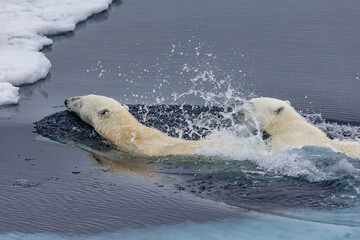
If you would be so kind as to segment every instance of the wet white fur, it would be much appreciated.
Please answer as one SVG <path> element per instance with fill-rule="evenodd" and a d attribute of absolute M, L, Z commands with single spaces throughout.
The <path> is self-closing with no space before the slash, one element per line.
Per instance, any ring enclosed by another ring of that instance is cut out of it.
<path fill-rule="evenodd" d="M 330 146 L 336 151 L 342 152 L 352 157 L 360 158 L 360 144 L 356 142 L 333 140 L 327 137 L 325 133 L 313 125 L 309 123 L 291 106 L 289 101 L 284 101 L 272 98 L 267 98 L 263 97 L 261 98 L 255 98 L 250 100 L 249 102 L 252 106 L 253 110 L 253 115 L 256 120 L 249 118 L 249 121 L 253 123 L 257 121 L 261 129 L 267 132 L 271 137 L 268 143 L 272 150 L 278 150 L 282 148 L 291 147 L 300 148 L 304 146 Z"/>

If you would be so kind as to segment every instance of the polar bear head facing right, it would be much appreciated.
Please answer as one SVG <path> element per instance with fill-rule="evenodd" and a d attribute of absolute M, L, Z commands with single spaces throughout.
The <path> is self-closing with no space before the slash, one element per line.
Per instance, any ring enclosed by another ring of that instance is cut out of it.
<path fill-rule="evenodd" d="M 273 98 L 262 97 L 249 100 L 251 107 L 251 112 L 246 113 L 244 111 L 238 114 L 238 118 L 241 120 L 245 120 L 249 122 L 255 126 L 258 126 L 261 130 L 265 131 L 270 135 L 280 126 L 291 121 L 296 120 L 302 119 L 301 115 L 297 113 L 295 109 L 291 105 L 289 101 L 285 101 Z"/>

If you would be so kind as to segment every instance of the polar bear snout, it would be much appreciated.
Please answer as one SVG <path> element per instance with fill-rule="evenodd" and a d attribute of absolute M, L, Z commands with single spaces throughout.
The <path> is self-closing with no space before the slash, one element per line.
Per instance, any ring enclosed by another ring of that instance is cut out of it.
<path fill-rule="evenodd" d="M 66 99 L 64 103 L 65 103 L 66 107 L 69 103 L 79 100 L 80 100 L 81 97 L 74 97 Z"/>
<path fill-rule="evenodd" d="M 78 111 L 81 107 L 82 106 L 81 101 L 81 97 L 74 97 L 66 99 L 64 103 L 66 107 L 70 112 L 74 112 Z"/>

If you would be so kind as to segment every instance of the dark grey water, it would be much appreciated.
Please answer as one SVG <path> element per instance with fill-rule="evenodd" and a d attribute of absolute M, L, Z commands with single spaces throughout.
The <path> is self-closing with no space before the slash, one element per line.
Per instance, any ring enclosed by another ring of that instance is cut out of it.
<path fill-rule="evenodd" d="M 190 192 L 196 195 L 248 209 L 254 209 L 264 212 L 273 212 L 278 209 L 282 210 L 296 208 L 328 209 L 340 207 L 355 207 L 360 197 L 357 190 L 360 183 L 360 179 L 356 171 L 360 166 L 359 161 L 333 152 L 329 149 L 313 147 L 305 147 L 299 150 L 292 150 L 292 154 L 297 154 L 296 161 L 289 161 L 292 157 L 291 153 L 282 160 L 288 169 L 295 168 L 293 172 L 285 170 L 281 167 L 274 171 L 256 162 L 256 152 L 243 159 L 241 150 L 228 156 L 220 155 L 200 156 L 178 156 L 146 158 L 133 156 L 119 150 L 113 155 L 114 147 L 95 132 L 91 126 L 85 123 L 78 117 L 67 111 L 61 111 L 46 117 L 35 123 L 36 132 L 42 136 L 57 142 L 87 150 L 97 160 L 100 165 L 106 166 L 115 171 L 121 171 L 120 166 L 131 168 L 134 173 L 141 173 L 144 177 L 154 173 L 162 173 L 174 180 L 169 182 L 165 181 L 161 183 L 176 190 Z M 232 123 L 220 115 L 227 110 L 221 108 L 190 105 L 179 106 L 175 105 L 129 105 L 129 110 L 139 121 L 147 126 L 156 128 L 174 137 L 179 137 L 177 130 L 182 129 L 182 138 L 196 140 L 209 134 L 216 129 L 231 129 Z M 188 122 L 195 123 L 205 113 L 206 117 L 212 119 L 212 125 L 208 127 L 203 125 L 196 127 Z M 337 131 L 330 128 L 323 130 L 327 133 L 335 134 L 336 138 L 347 137 L 346 131 Z M 276 158 L 281 156 L 265 156 L 260 158 L 267 160 L 268 164 L 276 169 Z M 354 134 L 360 135 L 360 129 L 353 126 Z M 328 126 L 338 126 L 328 122 Z M 265 154 L 259 149 L 258 154 Z"/>
<path fill-rule="evenodd" d="M 51 75 L 46 80 L 22 89 L 23 103 L 16 109 L 33 120 L 39 119 L 34 112 L 49 113 L 46 106 L 55 106 L 61 104 L 64 98 L 94 92 L 116 98 L 124 103 L 154 103 L 157 96 L 168 98 L 173 91 L 181 93 L 189 89 L 189 85 L 184 82 L 195 75 L 184 75 L 179 74 L 184 64 L 202 66 L 209 63 L 219 78 L 229 75 L 233 78 L 233 83 L 247 95 L 251 92 L 258 96 L 267 96 L 290 100 L 298 110 L 321 112 L 324 117 L 346 121 L 360 121 L 359 93 L 360 85 L 360 30 L 358 26 L 360 19 L 360 3 L 355 0 L 343 2 L 335 1 L 237 1 L 231 0 L 219 1 L 174 1 L 158 0 L 154 1 L 136 0 L 137 1 L 115 2 L 109 11 L 95 16 L 79 25 L 76 32 L 54 37 L 55 44 L 45 51 L 52 63 Z M 164 79 L 169 83 L 154 94 L 150 92 Z M 174 55 L 170 57 L 173 43 L 177 47 Z M 189 98 L 187 103 L 197 103 L 201 100 Z M 200 44 L 202 48 L 198 57 L 195 49 Z M 218 58 L 205 57 L 206 52 Z M 99 77 L 101 70 L 106 71 Z M 151 72 L 143 72 L 144 68 Z"/>
<path fill-rule="evenodd" d="M 156 98 L 163 98 L 163 103 L 173 103 L 172 92 L 180 94 L 192 88 L 189 79 L 204 71 L 212 71 L 217 79 L 227 79 L 244 97 L 257 96 L 267 96 L 290 100 L 295 108 L 304 112 L 322 113 L 324 118 L 345 122 L 360 122 L 360 27 L 360 2 L 355 0 L 347 1 L 283 1 L 243 1 L 229 0 L 221 1 L 189 0 L 179 1 L 157 0 L 114 1 L 109 11 L 94 16 L 87 21 L 79 24 L 75 32 L 53 37 L 54 45 L 43 50 L 53 65 L 49 77 L 34 84 L 20 87 L 21 101 L 17 106 L 0 107 L 1 154 L 1 196 L 0 231 L 50 232 L 90 232 L 113 231 L 122 227 L 181 222 L 189 220 L 205 221 L 239 214 L 236 210 L 181 192 L 182 197 L 158 186 L 153 182 L 135 174 L 125 175 L 105 172 L 83 151 L 67 147 L 35 140 L 32 123 L 52 113 L 64 110 L 63 100 L 72 96 L 95 93 L 115 98 L 125 104 L 151 104 L 156 102 Z M 204 104 L 203 99 L 190 95 L 176 101 L 192 104 Z"/>
<path fill-rule="evenodd" d="M 5 127 L 1 125 L 1 134 L 7 136 L 6 142 L 3 138 L 0 150 L 1 155 L 0 168 L 0 203 L 2 207 L 0 211 L 0 232 L 21 232 L 94 233 L 114 231 L 124 227 L 142 227 L 149 224 L 154 225 L 192 221 L 198 222 L 239 215 L 239 211 L 207 200 L 203 200 L 181 192 L 169 189 L 160 184 L 162 177 L 155 174 L 150 176 L 147 168 L 130 171 L 137 166 L 105 162 L 101 165 L 86 152 L 57 144 L 34 140 L 36 134 L 31 132 L 32 126 L 26 125 L 9 124 Z"/>

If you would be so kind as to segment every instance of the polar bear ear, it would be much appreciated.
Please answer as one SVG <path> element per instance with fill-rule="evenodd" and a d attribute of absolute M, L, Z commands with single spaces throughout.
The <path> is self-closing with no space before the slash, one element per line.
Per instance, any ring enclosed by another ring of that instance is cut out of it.
<path fill-rule="evenodd" d="M 104 117 L 108 115 L 110 111 L 110 109 L 108 108 L 104 108 L 102 109 L 98 112 L 99 116 L 100 117 Z"/>
<path fill-rule="evenodd" d="M 291 104 L 289 100 L 285 100 L 286 103 L 290 106 L 291 106 Z"/>
<path fill-rule="evenodd" d="M 123 105 L 124 108 L 128 111 L 129 111 L 129 107 L 127 105 Z"/>
<path fill-rule="evenodd" d="M 279 107 L 274 111 L 276 115 L 277 115 L 281 114 L 284 110 L 285 109 L 284 106 L 280 106 L 282 107 Z"/>

